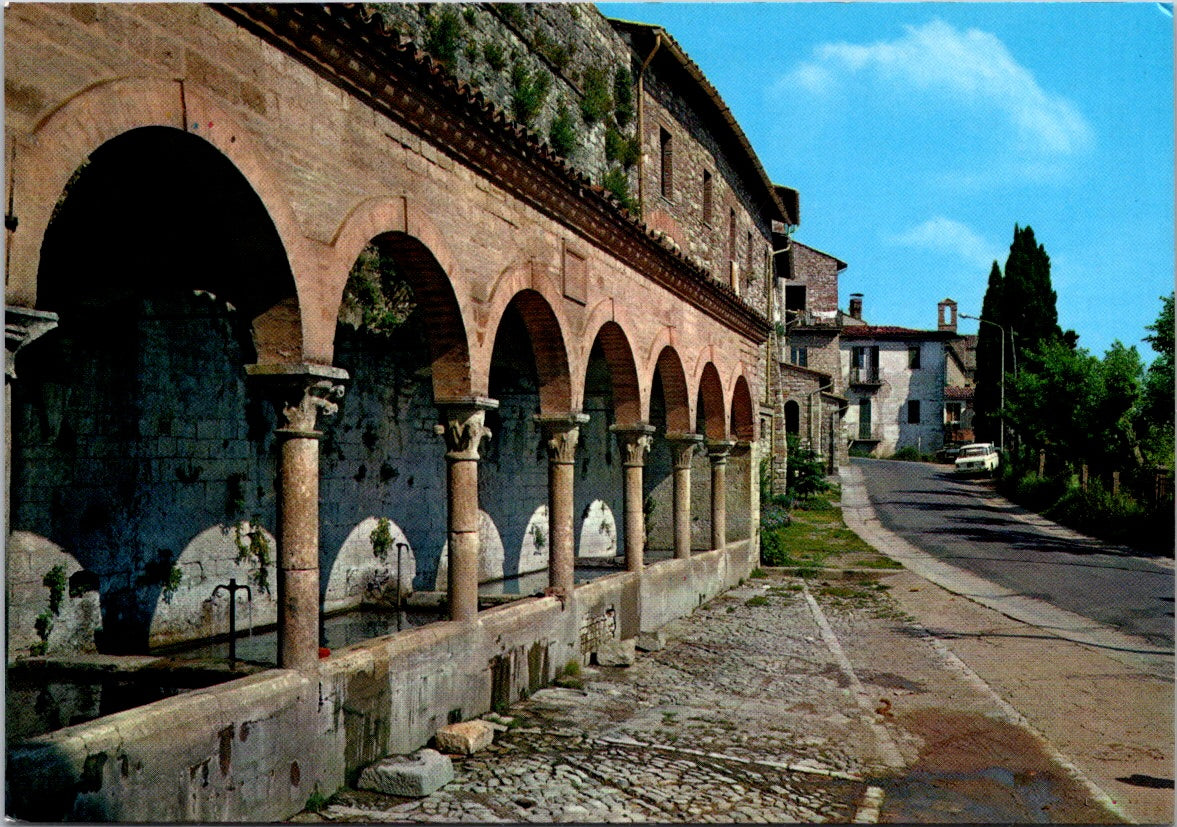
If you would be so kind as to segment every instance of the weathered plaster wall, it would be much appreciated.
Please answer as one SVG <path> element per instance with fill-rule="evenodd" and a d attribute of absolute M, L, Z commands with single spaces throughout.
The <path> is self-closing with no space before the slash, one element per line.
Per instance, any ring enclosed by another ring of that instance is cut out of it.
<path fill-rule="evenodd" d="M 845 423 L 846 431 L 852 440 L 859 432 L 859 398 L 872 399 L 872 424 L 880 440 L 876 449 L 876 455 L 887 456 L 904 447 L 912 447 L 926 453 L 937 451 L 943 445 L 943 392 L 945 377 L 944 344 L 940 341 L 871 341 L 856 339 L 842 343 L 843 368 L 849 376 L 851 346 L 878 344 L 879 350 L 879 369 L 882 385 L 873 393 L 864 393 L 852 388 L 849 394 L 850 404 Z M 920 400 L 920 423 L 908 423 L 908 400 Z M 920 369 L 908 368 L 909 346 L 920 347 Z"/>

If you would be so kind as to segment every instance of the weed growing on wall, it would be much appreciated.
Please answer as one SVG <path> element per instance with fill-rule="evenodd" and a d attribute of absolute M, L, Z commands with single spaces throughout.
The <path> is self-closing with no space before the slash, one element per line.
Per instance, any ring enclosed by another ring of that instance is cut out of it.
<path fill-rule="evenodd" d="M 261 592 L 269 594 L 268 566 L 272 564 L 272 549 L 268 538 L 263 529 L 243 520 L 236 524 L 235 535 L 238 552 L 237 563 L 248 562 L 255 568 L 250 575 L 251 579 Z"/>
<path fill-rule="evenodd" d="M 562 101 L 557 108 L 556 113 L 551 123 L 549 131 L 549 143 L 552 149 L 560 155 L 566 158 L 571 156 L 576 147 L 577 139 L 574 121 L 571 112 Z"/>
<path fill-rule="evenodd" d="M 416 307 L 412 289 L 401 277 L 394 259 L 382 251 L 378 245 L 369 243 L 359 255 L 349 274 L 339 314 L 339 322 L 354 330 L 387 339 L 405 323 Z"/>
<path fill-rule="evenodd" d="M 535 120 L 547 99 L 552 80 L 550 74 L 542 70 L 529 70 L 522 62 L 516 62 L 511 69 L 511 107 L 513 115 L 519 123 L 529 128 L 533 126 Z"/>
<path fill-rule="evenodd" d="M 389 519 L 385 517 L 380 517 L 375 528 L 370 535 L 370 539 L 374 556 L 383 562 L 387 560 L 389 550 L 393 543 L 393 539 L 391 531 L 391 523 Z"/>

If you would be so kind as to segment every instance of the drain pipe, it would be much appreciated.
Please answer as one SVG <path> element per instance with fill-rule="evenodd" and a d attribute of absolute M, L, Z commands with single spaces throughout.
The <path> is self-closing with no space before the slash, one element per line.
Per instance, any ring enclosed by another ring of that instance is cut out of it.
<path fill-rule="evenodd" d="M 637 135 L 640 149 L 638 159 L 638 202 L 644 214 L 645 209 L 644 186 L 645 153 L 644 146 L 644 73 L 661 47 L 662 43 L 662 31 L 655 31 L 655 42 L 653 48 L 640 67 L 637 78 Z"/>

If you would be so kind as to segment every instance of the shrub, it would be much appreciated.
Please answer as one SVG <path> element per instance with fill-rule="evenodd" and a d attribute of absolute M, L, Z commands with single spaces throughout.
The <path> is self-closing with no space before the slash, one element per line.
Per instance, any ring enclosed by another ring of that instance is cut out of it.
<path fill-rule="evenodd" d="M 610 97 L 605 71 L 600 66 L 588 66 L 585 71 L 582 82 L 581 114 L 585 123 L 591 125 L 606 118 L 612 108 L 612 101 Z"/>
<path fill-rule="evenodd" d="M 571 156 L 576 147 L 576 132 L 572 114 L 562 102 L 558 107 L 549 129 L 549 142 L 553 150 L 563 157 L 567 158 Z"/>
<path fill-rule="evenodd" d="M 428 16 L 426 23 L 426 31 L 423 48 L 447 69 L 453 70 L 457 54 L 461 24 L 458 14 L 452 9 L 444 9 L 438 13 Z"/>
<path fill-rule="evenodd" d="M 628 68 L 622 67 L 617 70 L 614 76 L 613 92 L 614 104 L 614 118 L 618 126 L 623 128 L 628 125 L 635 115 L 633 92 L 633 80 L 632 75 Z"/>
<path fill-rule="evenodd" d="M 606 173 L 602 181 L 603 187 L 618 199 L 624 208 L 636 214 L 638 210 L 638 206 L 630 194 L 628 177 L 624 171 L 618 167 L 612 167 Z"/>
<path fill-rule="evenodd" d="M 818 493 L 830 490 L 830 485 L 826 480 L 824 461 L 810 448 L 801 448 L 793 438 L 789 440 L 787 490 L 796 497 L 807 499 Z"/>
<path fill-rule="evenodd" d="M 500 43 L 492 41 L 486 41 L 483 45 L 482 50 L 483 58 L 492 69 L 496 71 L 502 71 L 506 65 L 506 56 L 503 48 Z"/>
<path fill-rule="evenodd" d="M 511 105 L 513 115 L 520 124 L 531 127 L 546 101 L 551 84 L 551 76 L 542 70 L 530 71 L 521 63 L 517 62 L 512 66 L 511 81 L 512 86 Z"/>

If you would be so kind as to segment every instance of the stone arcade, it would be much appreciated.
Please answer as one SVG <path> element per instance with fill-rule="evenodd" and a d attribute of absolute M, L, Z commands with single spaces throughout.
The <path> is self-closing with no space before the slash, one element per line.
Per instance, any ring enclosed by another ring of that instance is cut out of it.
<path fill-rule="evenodd" d="M 137 654 L 222 631 L 228 599 L 213 590 L 231 577 L 255 585 L 254 624 L 278 627 L 277 668 L 54 731 L 8 749 L 9 816 L 38 819 L 264 821 L 287 817 L 386 755 L 413 752 L 448 722 L 469 719 L 548 683 L 567 662 L 660 627 L 745 577 L 758 561 L 757 416 L 762 402 L 772 223 L 793 223 L 720 97 L 665 31 L 603 19 L 590 5 L 560 10 L 597 44 L 592 55 L 633 72 L 642 161 L 624 171 L 640 192 L 641 221 L 567 161 L 360 6 L 14 4 L 5 11 L 7 205 L 6 342 L 8 658 Z M 381 524 L 415 591 L 446 591 L 449 618 L 319 656 L 320 613 L 362 603 L 378 568 L 371 539 Z M 397 337 L 382 341 L 347 330 L 340 311 L 356 259 L 375 246 L 413 294 L 413 314 Z M 479 583 L 547 568 L 547 593 L 479 611 Z M 624 558 L 615 574 L 576 584 L 574 562 L 589 555 Z M 512 14 L 473 5 L 467 23 L 516 34 Z"/>

